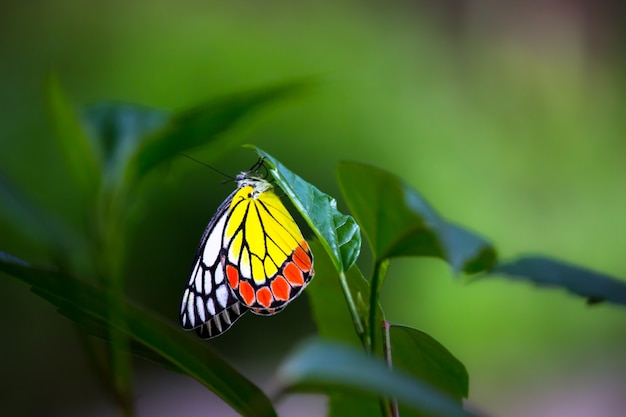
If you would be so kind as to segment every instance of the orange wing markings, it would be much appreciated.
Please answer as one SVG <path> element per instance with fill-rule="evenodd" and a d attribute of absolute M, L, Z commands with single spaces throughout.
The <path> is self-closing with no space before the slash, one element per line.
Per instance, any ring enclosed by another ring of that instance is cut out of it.
<path fill-rule="evenodd" d="M 262 306 L 266 308 L 270 307 L 271 304 L 273 299 L 272 293 L 268 287 L 262 287 L 257 291 L 256 296 L 257 302 Z"/>
<path fill-rule="evenodd" d="M 239 273 L 237 269 L 233 265 L 229 264 L 227 264 L 225 269 L 229 284 L 232 289 L 237 289 L 237 288 L 239 284 Z"/>
<path fill-rule="evenodd" d="M 243 305 L 250 309 L 256 314 L 271 315 L 281 310 L 301 293 L 313 276 L 312 255 L 304 250 L 302 246 L 298 246 L 274 274 L 270 276 L 263 282 L 257 282 L 240 273 L 236 265 L 226 262 L 225 271 L 230 287 Z"/>
<path fill-rule="evenodd" d="M 305 284 L 303 273 L 293 262 L 289 262 L 283 267 L 283 272 L 285 277 L 289 282 L 293 286 L 301 286 Z"/>
<path fill-rule="evenodd" d="M 293 259 L 299 268 L 304 272 L 310 272 L 312 265 L 312 260 L 309 254 L 304 251 L 302 247 L 302 243 L 307 244 L 304 240 L 299 247 L 296 248 L 293 254 Z"/>
<path fill-rule="evenodd" d="M 271 284 L 271 289 L 274 296 L 277 300 L 285 301 L 289 300 L 290 296 L 290 292 L 291 288 L 287 281 L 283 277 L 279 275 L 274 280 Z"/>
<path fill-rule="evenodd" d="M 226 256 L 222 258 L 224 269 L 230 288 L 242 304 L 257 314 L 270 315 L 281 310 L 300 294 L 313 276 L 313 259 L 308 245 L 293 219 L 276 196 L 268 191 L 255 199 L 242 195 L 232 207 L 233 212 L 232 217 L 239 226 L 227 225 L 224 241 Z"/>
<path fill-rule="evenodd" d="M 294 219 L 274 191 L 272 183 L 257 175 L 262 160 L 248 171 L 239 174 L 236 178 L 238 188 L 221 204 L 205 230 L 195 256 L 192 273 L 183 296 L 180 317 L 184 329 L 196 328 L 198 334 L 204 338 L 215 337 L 227 330 L 243 314 L 249 309 L 258 315 L 272 315 L 282 310 L 301 293 L 313 276 L 313 256 Z"/>
<path fill-rule="evenodd" d="M 254 289 L 251 284 L 246 281 L 241 281 L 239 284 L 239 293 L 247 306 L 251 306 L 254 302 L 255 300 L 255 293 Z"/>

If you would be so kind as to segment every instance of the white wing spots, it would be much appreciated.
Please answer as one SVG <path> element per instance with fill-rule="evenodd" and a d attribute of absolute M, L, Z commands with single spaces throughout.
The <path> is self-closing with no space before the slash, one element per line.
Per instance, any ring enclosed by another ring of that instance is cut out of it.
<path fill-rule="evenodd" d="M 208 298 L 206 305 L 207 310 L 211 316 L 214 316 L 216 312 L 215 308 L 215 304 L 213 298 Z"/>
<path fill-rule="evenodd" d="M 180 314 L 183 315 L 184 312 L 188 302 L 189 292 L 189 288 L 186 288 L 183 295 L 183 301 L 181 305 L 181 310 Z"/>
<path fill-rule="evenodd" d="M 226 274 L 226 264 L 234 265 L 239 277 L 233 275 L 231 279 L 238 278 L 251 281 L 253 277 L 265 281 L 269 270 L 273 269 L 275 273 L 287 257 L 276 244 L 271 248 L 265 234 L 269 233 L 259 212 L 257 200 L 266 192 L 272 189 L 272 184 L 255 176 L 261 162 L 250 170 L 237 176 L 237 188 L 220 206 L 206 228 L 197 251 L 189 281 L 183 295 L 180 317 L 182 325 L 187 330 L 194 329 L 199 336 L 206 339 L 216 337 L 230 328 L 249 309 L 239 299 L 230 286 Z M 279 238 L 291 230 L 283 226 L 279 234 Z M 273 221 L 280 224 L 283 217 L 292 218 L 280 212 L 279 220 Z M 286 210 L 278 203 L 278 209 Z M 275 194 L 269 193 L 268 198 Z"/>
<path fill-rule="evenodd" d="M 194 304 L 188 299 L 186 303 L 187 311 L 187 318 L 193 327 L 197 326 L 196 325 L 195 321 L 194 308 Z"/>
<path fill-rule="evenodd" d="M 196 268 L 195 269 L 195 279 L 194 277 L 195 289 L 196 293 L 202 293 L 203 291 L 203 274 L 200 265 L 200 263 L 198 263 Z M 207 282 L 211 280 L 205 280 Z M 206 295 L 209 292 L 205 292 Z"/>
<path fill-rule="evenodd" d="M 214 277 L 214 281 L 215 285 L 217 285 L 221 284 L 224 280 L 224 270 L 220 267 L 218 267 L 215 272 Z M 210 291 L 210 282 L 209 285 L 209 290 L 204 290 L 207 295 Z"/>
<path fill-rule="evenodd" d="M 229 290 L 225 284 L 224 284 L 217 287 L 215 292 L 215 296 L 219 304 L 224 309 L 227 305 L 229 293 Z"/>
<path fill-rule="evenodd" d="M 209 339 L 217 336 L 229 329 L 247 310 L 246 308 L 242 308 L 238 301 L 212 317 L 200 326 L 196 328 L 196 332 L 202 339 Z"/>
<path fill-rule="evenodd" d="M 204 288 L 202 293 L 206 295 L 210 294 L 212 289 L 212 280 L 210 279 L 204 279 Z M 211 274 L 209 273 L 208 273 L 209 275 Z M 218 270 L 220 269 L 219 267 Z"/>
<path fill-rule="evenodd" d="M 206 321 L 206 317 L 203 299 L 202 298 L 201 296 L 196 296 L 195 300 L 196 304 L 196 309 L 199 316 L 200 320 L 202 323 Z"/>
<path fill-rule="evenodd" d="M 208 237 L 202 256 L 202 261 L 207 265 L 213 265 L 215 261 L 219 255 L 222 247 L 221 237 L 222 233 L 221 232 L 224 228 L 227 216 L 222 216 L 216 225 L 212 232 Z"/>
<path fill-rule="evenodd" d="M 251 277 L 251 274 L 250 255 L 248 250 L 244 248 L 242 252 L 241 261 L 239 264 L 240 273 L 241 277 L 248 279 L 252 278 Z"/>

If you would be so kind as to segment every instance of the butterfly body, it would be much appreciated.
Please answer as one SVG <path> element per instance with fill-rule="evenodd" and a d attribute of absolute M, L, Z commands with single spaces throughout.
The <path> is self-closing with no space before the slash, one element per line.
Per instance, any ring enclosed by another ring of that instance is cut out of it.
<path fill-rule="evenodd" d="M 180 316 L 182 327 L 188 330 L 193 329 L 203 338 L 215 337 L 230 328 L 235 321 L 248 310 L 260 315 L 271 315 L 280 311 L 291 301 L 299 295 L 314 275 L 312 254 L 296 223 L 274 191 L 271 182 L 248 171 L 240 174 L 236 178 L 238 187 L 220 206 L 206 228 L 195 256 L 191 276 L 183 295 Z"/>

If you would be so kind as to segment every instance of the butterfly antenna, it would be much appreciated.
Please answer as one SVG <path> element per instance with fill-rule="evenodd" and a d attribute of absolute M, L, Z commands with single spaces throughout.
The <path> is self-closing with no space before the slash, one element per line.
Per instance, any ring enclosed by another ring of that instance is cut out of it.
<path fill-rule="evenodd" d="M 257 161 L 248 171 L 250 173 L 258 174 L 260 168 L 263 167 L 264 167 L 264 158 L 262 157 L 260 157 Z"/>
<path fill-rule="evenodd" d="M 269 169 L 268 169 L 266 164 L 262 163 L 265 161 L 263 159 L 262 162 L 261 167 L 263 168 L 264 172 L 265 173 L 261 176 L 265 179 L 267 179 L 269 176 Z M 273 178 L 270 180 L 273 181 Z"/>
<path fill-rule="evenodd" d="M 228 178 L 229 179 L 223 182 L 225 182 L 234 181 L 236 178 L 212 166 L 204 162 L 190 156 L 186 154 L 179 154 L 191 160 L 212 170 L 215 172 Z"/>

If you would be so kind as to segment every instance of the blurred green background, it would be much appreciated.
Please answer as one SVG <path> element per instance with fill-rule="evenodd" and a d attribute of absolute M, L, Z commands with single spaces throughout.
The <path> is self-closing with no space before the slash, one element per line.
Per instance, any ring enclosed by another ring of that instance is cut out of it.
<path fill-rule="evenodd" d="M 625 63 L 620 43 L 624 25 L 611 2 L 508 1 L 506 6 L 493 1 L 400 2 L 250 1 L 219 2 L 191 1 L 87 2 L 83 1 L 0 2 L 0 173 L 37 204 L 68 220 L 80 215 L 80 198 L 63 186 L 69 181 L 53 139 L 43 93 L 46 79 L 54 70 L 77 107 L 111 98 L 175 111 L 214 96 L 313 75 L 320 83 L 307 95 L 272 106 L 230 132 L 274 155 L 292 170 L 340 200 L 333 164 L 346 159 L 369 162 L 394 172 L 419 189 L 441 214 L 491 238 L 505 258 L 528 252 L 539 252 L 626 278 L 626 117 Z M 447 265 L 435 260 L 400 259 L 392 262 L 382 299 L 388 319 L 428 331 L 466 364 L 470 375 L 470 403 L 489 416 L 615 416 L 626 411 L 626 310 L 605 305 L 591 307 L 565 293 L 492 279 L 467 285 L 452 278 Z M 0 279 L 1 362 L 0 415 L 116 415 L 90 373 L 71 324 L 17 281 Z M 176 321 L 180 298 L 198 240 L 218 204 L 232 189 L 211 171 L 182 158 L 150 177 L 140 191 L 141 206 L 127 235 L 132 245 L 127 265 L 129 295 Z M 277 362 L 300 338 L 315 333 L 304 297 L 276 318 L 248 317 L 212 344 L 224 351 L 245 373 L 271 391 L 270 374 Z M 191 380 L 138 361 L 137 398 L 140 415 L 229 415 L 227 408 Z M 39 238 L 24 235 L 0 207 L 0 248 L 29 261 L 52 265 L 54 260 Z M 324 400 L 301 396 L 278 408 L 286 415 L 323 415 Z M 251 151 L 237 149 L 214 165 L 231 174 L 247 169 L 255 160 Z M 201 148 L 193 156 L 203 160 L 212 160 Z M 364 257 L 363 270 L 371 269 Z"/>

